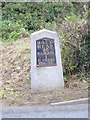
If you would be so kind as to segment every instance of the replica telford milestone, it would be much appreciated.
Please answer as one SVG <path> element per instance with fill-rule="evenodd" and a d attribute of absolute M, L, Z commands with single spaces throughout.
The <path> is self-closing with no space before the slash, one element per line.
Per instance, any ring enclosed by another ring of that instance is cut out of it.
<path fill-rule="evenodd" d="M 63 74 L 62 68 L 61 57 L 59 41 L 58 37 L 56 32 L 49 31 L 49 30 L 44 29 L 39 31 L 38 31 L 31 34 L 31 89 L 34 90 L 50 90 L 59 88 L 63 88 L 64 87 Z"/>

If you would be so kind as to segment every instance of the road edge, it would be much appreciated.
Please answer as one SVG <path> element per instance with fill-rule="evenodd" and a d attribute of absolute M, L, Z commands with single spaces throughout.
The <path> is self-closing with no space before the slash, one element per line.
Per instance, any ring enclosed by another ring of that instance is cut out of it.
<path fill-rule="evenodd" d="M 87 102 L 88 103 L 89 98 L 84 98 L 82 99 L 70 100 L 69 101 L 59 102 L 51 103 L 52 106 L 57 105 L 63 105 L 67 104 L 76 103 Z"/>

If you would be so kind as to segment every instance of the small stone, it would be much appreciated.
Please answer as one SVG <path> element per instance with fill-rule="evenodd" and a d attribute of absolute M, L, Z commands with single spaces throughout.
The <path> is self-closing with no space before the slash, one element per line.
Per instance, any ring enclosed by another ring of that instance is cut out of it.
<path fill-rule="evenodd" d="M 17 67 L 17 71 L 18 70 L 22 69 L 19 67 L 21 66 Z"/>

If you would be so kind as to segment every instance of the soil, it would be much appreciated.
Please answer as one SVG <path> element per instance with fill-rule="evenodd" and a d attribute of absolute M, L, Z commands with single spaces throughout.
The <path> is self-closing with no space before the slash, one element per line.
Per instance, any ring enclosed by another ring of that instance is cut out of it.
<path fill-rule="evenodd" d="M 58 102 L 63 101 L 76 99 L 83 98 L 87 98 L 88 96 L 88 81 L 90 81 L 90 79 L 88 78 L 79 78 L 75 77 L 75 75 L 72 76 L 67 79 L 67 83 L 65 83 L 65 85 L 64 89 L 58 89 L 47 91 L 42 92 L 38 91 L 37 92 L 31 91 L 30 84 L 31 86 L 30 76 L 30 72 L 31 66 L 30 62 L 31 44 L 31 40 L 28 36 L 28 38 L 23 38 L 16 41 L 11 44 L 4 44 L 0 43 L 0 53 L 1 57 L 0 64 L 0 72 L 1 70 L 0 76 L 2 79 L 2 81 L 0 81 L 0 98 L 2 99 L 2 103 L 5 105 L 30 105 L 45 104 L 49 104 L 53 102 Z"/>

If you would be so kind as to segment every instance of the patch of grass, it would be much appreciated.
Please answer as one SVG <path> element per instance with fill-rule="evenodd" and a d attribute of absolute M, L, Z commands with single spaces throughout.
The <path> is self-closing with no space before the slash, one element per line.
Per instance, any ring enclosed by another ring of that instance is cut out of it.
<path fill-rule="evenodd" d="M 0 88 L 0 99 L 4 99 L 6 94 L 6 89 Z"/>

